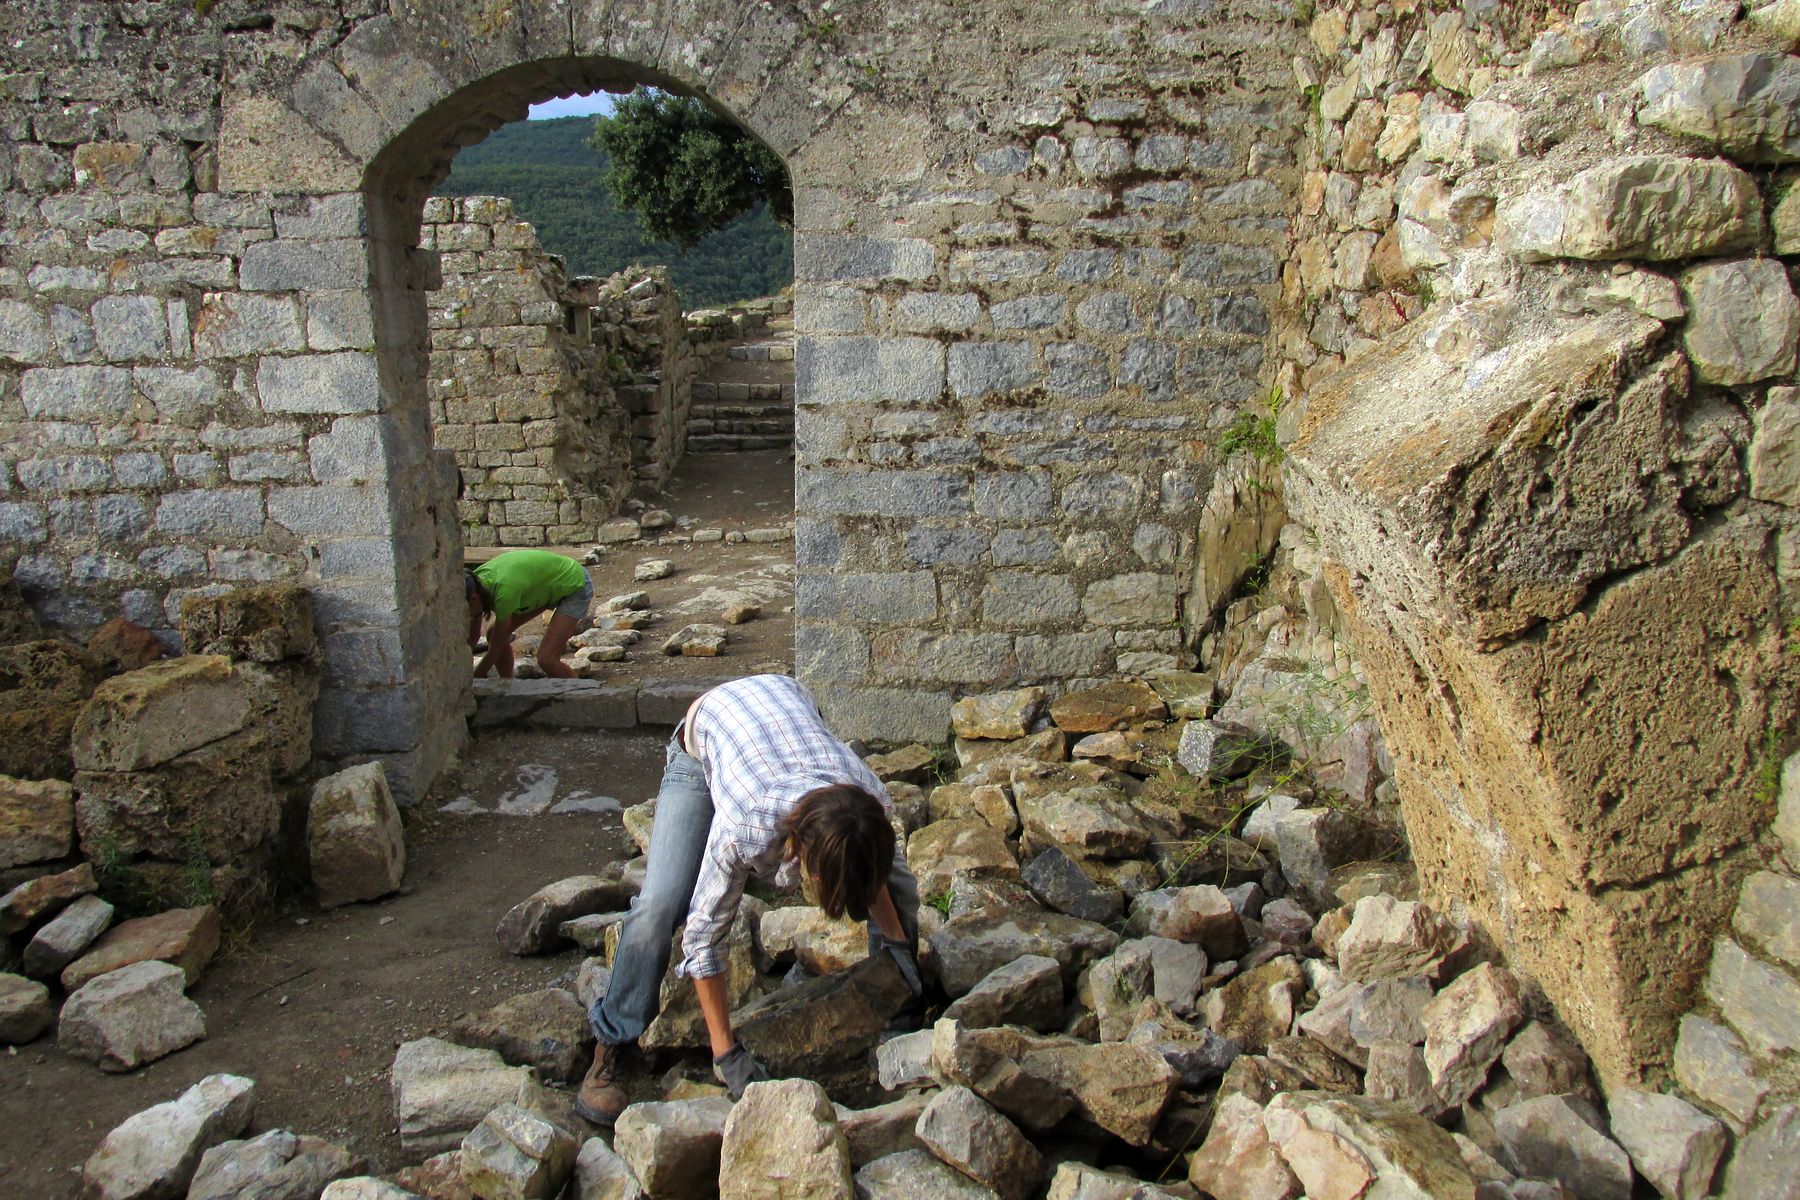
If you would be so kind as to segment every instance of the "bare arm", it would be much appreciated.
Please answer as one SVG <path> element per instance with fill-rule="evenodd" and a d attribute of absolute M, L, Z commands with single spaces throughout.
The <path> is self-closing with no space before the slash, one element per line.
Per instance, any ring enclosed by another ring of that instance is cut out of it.
<path fill-rule="evenodd" d="M 906 942 L 906 935 L 886 885 L 884 884 L 877 895 L 870 910 L 870 914 L 885 937 L 892 941 L 902 943 Z"/>
<path fill-rule="evenodd" d="M 474 670 L 475 677 L 483 677 L 492 669 L 498 667 L 500 676 L 510 678 L 513 672 L 511 643 L 516 617 L 497 618 L 488 630 L 488 649 Z"/>
<path fill-rule="evenodd" d="M 725 1055 L 735 1044 L 735 1035 L 731 1025 L 725 975 L 692 978 L 715 1058 Z"/>

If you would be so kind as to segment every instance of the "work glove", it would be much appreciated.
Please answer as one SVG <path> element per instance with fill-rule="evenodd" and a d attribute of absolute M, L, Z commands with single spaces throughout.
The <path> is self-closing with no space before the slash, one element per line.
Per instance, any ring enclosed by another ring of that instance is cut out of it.
<path fill-rule="evenodd" d="M 908 986 L 913 1000 L 917 1001 L 923 996 L 924 990 L 914 954 L 906 942 L 890 939 L 883 935 L 877 935 L 876 955 L 886 953 L 893 959 L 903 979 Z"/>
<path fill-rule="evenodd" d="M 738 1042 L 725 1055 L 713 1057 L 715 1075 L 726 1085 L 731 1100 L 739 1100 L 750 1083 L 769 1081 L 771 1077 L 766 1067 Z"/>

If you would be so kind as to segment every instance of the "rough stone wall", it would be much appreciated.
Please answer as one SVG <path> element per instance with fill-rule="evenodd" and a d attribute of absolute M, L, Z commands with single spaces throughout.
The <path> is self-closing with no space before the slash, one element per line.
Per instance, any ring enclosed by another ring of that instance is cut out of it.
<path fill-rule="evenodd" d="M 437 447 L 455 452 L 465 486 L 460 508 L 466 545 L 513 546 L 578 543 L 592 540 L 599 524 L 613 515 L 630 487 L 632 449 L 625 412 L 610 382 L 607 358 L 624 333 L 605 324 L 613 305 L 595 309 L 605 290 L 594 279 L 567 279 L 560 261 L 544 253 L 530 224 L 515 219 L 509 200 L 495 197 L 436 198 L 426 204 L 420 247 L 438 252 L 443 285 L 431 293 L 430 416 Z"/>
<path fill-rule="evenodd" d="M 1314 53 L 1295 67 L 1317 100 L 1287 294 L 1281 378 L 1302 403 L 1287 414 L 1286 499 L 1319 537 L 1337 616 L 1369 682 L 1394 757 L 1400 799 L 1426 891 L 1471 917 L 1549 993 L 1612 1085 L 1668 1067 L 1678 1016 L 1705 980 L 1708 1000 L 1763 1058 L 1743 1069 L 1769 1091 L 1793 1069 L 1745 996 L 1757 987 L 1794 989 L 1783 967 L 1754 965 L 1759 933 L 1718 940 L 1750 875 L 1767 901 L 1775 775 L 1794 734 L 1795 661 L 1782 632 L 1791 618 L 1793 525 L 1786 427 L 1800 323 L 1780 216 L 1786 177 L 1760 165 L 1794 160 L 1800 146 L 1768 131 L 1791 120 L 1791 95 L 1674 62 L 1774 46 L 1758 15 L 1736 24 L 1738 5 L 1585 4 L 1563 17 L 1527 8 L 1426 5 L 1403 20 L 1348 6 L 1321 8 L 1310 29 Z M 1697 1039 L 1744 1048 L 1735 1035 L 1689 1021 Z M 1800 58 L 1766 62 L 1772 78 L 1799 80 Z M 1724 1115 L 1718 1091 L 1693 1090 Z"/>
<path fill-rule="evenodd" d="M 163 629 L 181 593 L 225 577 L 294 578 L 315 589 L 326 665 L 315 747 L 325 761 L 384 754 L 398 795 L 414 795 L 462 737 L 453 462 L 431 456 L 428 293 L 441 283 L 437 254 L 419 247 L 423 203 L 456 151 L 551 94 L 652 81 L 708 94 L 787 158 L 797 186 L 800 556 L 798 632 L 802 669 L 846 734 L 900 739 L 944 734 L 946 693 L 1029 679 L 1058 683 L 1184 659 L 1176 610 L 1185 585 L 1183 533 L 1213 471 L 1209 435 L 1255 392 L 1285 240 L 1300 103 L 1285 74 L 1297 28 L 1286 5 L 1257 1 L 1087 8 L 934 2 L 860 7 L 825 18 L 798 3 L 688 5 L 668 13 L 648 4 L 298 4 L 225 0 L 212 6 L 32 0 L 1 17 L 6 223 L 0 415 L 8 430 L 0 532 L 41 612 L 62 627 L 93 625 L 119 606 Z M 672 427 L 658 437 L 655 469 L 681 445 Z"/>
<path fill-rule="evenodd" d="M 619 398 L 630 419 L 630 458 L 632 473 L 638 482 L 656 489 L 668 480 L 685 449 L 695 366 L 679 298 L 665 268 L 646 270 L 629 269 L 607 280 L 593 313 L 596 346 L 600 348 Z"/>

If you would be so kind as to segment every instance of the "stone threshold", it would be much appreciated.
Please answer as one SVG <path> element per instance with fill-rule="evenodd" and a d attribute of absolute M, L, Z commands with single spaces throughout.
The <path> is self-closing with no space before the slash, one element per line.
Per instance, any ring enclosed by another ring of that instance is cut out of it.
<path fill-rule="evenodd" d="M 544 678 L 520 679 L 479 678 L 473 681 L 476 710 L 472 726 L 477 730 L 511 728 L 622 729 L 644 726 L 674 727 L 698 695 L 737 676 L 613 684 L 597 680 Z"/>

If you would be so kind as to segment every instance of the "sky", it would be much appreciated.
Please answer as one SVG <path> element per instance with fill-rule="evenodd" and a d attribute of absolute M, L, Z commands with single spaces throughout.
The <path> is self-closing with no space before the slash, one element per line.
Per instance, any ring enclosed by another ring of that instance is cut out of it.
<path fill-rule="evenodd" d="M 603 92 L 589 95 L 558 98 L 530 106 L 528 119 L 535 120 L 611 112 L 615 99 L 612 95 Z"/>

